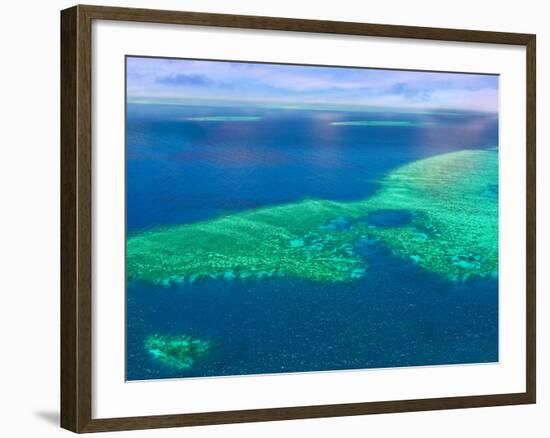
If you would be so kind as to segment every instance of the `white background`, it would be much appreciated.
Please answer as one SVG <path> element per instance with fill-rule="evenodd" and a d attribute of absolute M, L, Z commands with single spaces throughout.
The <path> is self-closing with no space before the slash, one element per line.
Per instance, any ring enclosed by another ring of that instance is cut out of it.
<path fill-rule="evenodd" d="M 59 10 L 73 4 L 65 1 L 34 2 L 5 3 L 2 17 L 2 64 L 0 68 L 0 90 L 2 114 L 1 144 L 4 154 L 0 163 L 0 181 L 2 205 L 0 244 L 2 255 L 2 290 L 4 298 L 0 316 L 2 344 L 0 363 L 2 418 L 0 426 L 6 436 L 37 436 L 44 437 L 70 434 L 57 428 L 58 407 L 59 223 Z M 550 162 L 549 153 L 542 148 L 548 134 L 542 123 L 550 114 L 545 115 L 549 94 L 544 77 L 550 77 L 545 44 L 550 36 L 543 2 L 526 0 L 520 3 L 464 1 L 450 3 L 419 0 L 415 2 L 402 1 L 364 2 L 341 0 L 337 2 L 255 1 L 112 1 L 107 4 L 113 5 L 356 21 L 526 32 L 538 33 L 538 156 L 539 170 L 538 223 L 542 224 L 550 220 L 545 203 L 550 182 L 541 170 Z M 404 414 L 207 427 L 179 430 L 149 431 L 109 434 L 113 436 L 179 436 L 183 433 L 190 437 L 267 437 L 315 435 L 320 436 L 393 436 L 406 435 L 410 437 L 519 436 L 541 437 L 550 412 L 549 384 L 539 372 L 539 405 Z M 544 272 L 550 241 L 547 229 L 539 225 L 539 279 L 538 283 L 539 331 L 539 371 L 548 361 L 548 353 L 540 348 L 549 328 L 542 319 L 546 303 L 543 294 L 550 284 L 548 274 Z"/>

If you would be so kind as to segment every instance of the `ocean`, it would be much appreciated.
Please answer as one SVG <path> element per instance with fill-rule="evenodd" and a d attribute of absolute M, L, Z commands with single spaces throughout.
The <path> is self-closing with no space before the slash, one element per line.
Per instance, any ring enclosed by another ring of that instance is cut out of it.
<path fill-rule="evenodd" d="M 206 275 L 204 269 L 179 280 L 153 281 L 128 273 L 126 319 L 126 376 L 129 380 L 236 375 L 495 362 L 498 358 L 498 275 L 471 275 L 453 279 L 442 267 L 430 269 L 413 257 L 404 257 L 402 247 L 386 236 L 395 227 L 407 226 L 410 214 L 388 214 L 384 209 L 380 215 L 371 214 L 367 225 L 356 225 L 378 235 L 374 244 L 363 245 L 356 238 L 351 257 L 368 260 L 365 272 L 355 269 L 345 281 L 301 273 L 299 266 L 289 274 L 276 271 L 244 276 L 244 269 L 227 269 L 224 274 Z M 403 112 L 252 107 L 166 105 L 128 103 L 126 134 L 126 178 L 127 240 L 175 229 L 194 230 L 242 217 L 250 212 L 271 212 L 279 206 L 296 205 L 321 200 L 336 208 L 375 198 L 382 191 L 384 178 L 405 166 L 459 151 L 494 151 L 498 144 L 498 117 L 494 114 L 458 112 Z M 168 340 L 184 336 L 205 343 L 183 362 L 161 360 L 169 354 L 182 356 Z M 337 217 L 323 226 L 333 234 L 353 228 L 359 219 Z M 459 268 L 477 269 L 483 262 L 467 252 L 456 261 Z M 498 180 L 487 187 L 487 197 L 498 196 Z M 307 238 L 290 240 L 292 246 L 308 246 Z M 437 239 L 426 231 L 427 239 Z M 452 193 L 454 186 L 444 188 Z"/>

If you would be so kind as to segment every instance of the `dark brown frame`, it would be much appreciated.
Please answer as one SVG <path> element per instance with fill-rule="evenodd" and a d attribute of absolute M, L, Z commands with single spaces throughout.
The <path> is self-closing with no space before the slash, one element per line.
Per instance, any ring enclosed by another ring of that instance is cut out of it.
<path fill-rule="evenodd" d="M 88 6 L 80 5 L 61 11 L 61 427 L 76 432 L 90 432 L 296 419 L 478 407 L 536 403 L 536 303 L 535 276 L 536 272 L 535 229 L 536 206 L 535 202 L 536 78 L 536 36 L 527 34 L 355 23 L 267 17 Z M 526 330 L 526 392 L 517 393 L 312 406 L 118 418 L 92 419 L 92 332 L 91 253 L 92 242 L 91 195 L 92 160 L 91 149 L 91 26 L 92 20 L 111 20 L 305 32 L 516 45 L 526 46 L 527 160 L 527 264 L 526 303 L 527 307 Z"/>

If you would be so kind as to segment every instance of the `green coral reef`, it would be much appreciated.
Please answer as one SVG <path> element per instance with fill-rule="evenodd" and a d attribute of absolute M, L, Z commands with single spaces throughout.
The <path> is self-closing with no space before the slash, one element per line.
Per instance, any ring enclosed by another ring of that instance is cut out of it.
<path fill-rule="evenodd" d="M 168 366 L 174 368 L 181 370 L 190 369 L 196 360 L 204 356 L 208 353 L 210 346 L 209 342 L 195 339 L 188 335 L 174 336 L 170 336 L 155 334 L 148 336 L 145 340 L 145 348 L 152 356 Z"/>
<path fill-rule="evenodd" d="M 129 279 L 137 279 L 163 285 L 206 278 L 246 279 L 277 275 L 302 278 L 314 281 L 334 282 L 351 281 L 368 274 L 368 256 L 362 257 L 354 249 L 358 241 L 376 241 L 382 243 L 398 256 L 409 259 L 423 268 L 452 280 L 460 280 L 475 276 L 498 275 L 498 152 L 494 150 L 465 150 L 445 154 L 413 162 L 391 171 L 380 183 L 381 187 L 373 196 L 359 201 L 339 202 L 324 200 L 306 200 L 296 203 L 241 212 L 206 221 L 144 232 L 130 237 L 127 241 L 127 272 Z"/>

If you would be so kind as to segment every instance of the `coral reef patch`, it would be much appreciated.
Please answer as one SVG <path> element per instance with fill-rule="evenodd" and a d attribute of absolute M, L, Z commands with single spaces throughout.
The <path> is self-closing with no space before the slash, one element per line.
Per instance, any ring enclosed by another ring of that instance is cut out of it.
<path fill-rule="evenodd" d="M 187 335 L 175 336 L 171 336 L 154 334 L 147 337 L 144 344 L 147 351 L 156 359 L 168 366 L 176 369 L 183 370 L 191 368 L 196 360 L 204 356 L 208 353 L 210 346 L 210 342 L 197 339 Z"/>
<path fill-rule="evenodd" d="M 143 232 L 129 237 L 127 241 L 127 274 L 129 279 L 137 279 L 163 285 L 206 278 L 246 279 L 277 275 L 302 278 L 314 281 L 332 282 L 353 281 L 368 274 L 369 256 L 355 250 L 357 242 L 376 240 L 399 256 L 410 260 L 423 268 L 452 280 L 460 280 L 475 276 L 498 275 L 498 154 L 496 150 L 463 150 L 416 161 L 391 171 L 380 183 L 380 189 L 372 196 L 362 200 L 347 202 L 308 199 L 300 202 L 245 211 L 206 221 Z"/>

